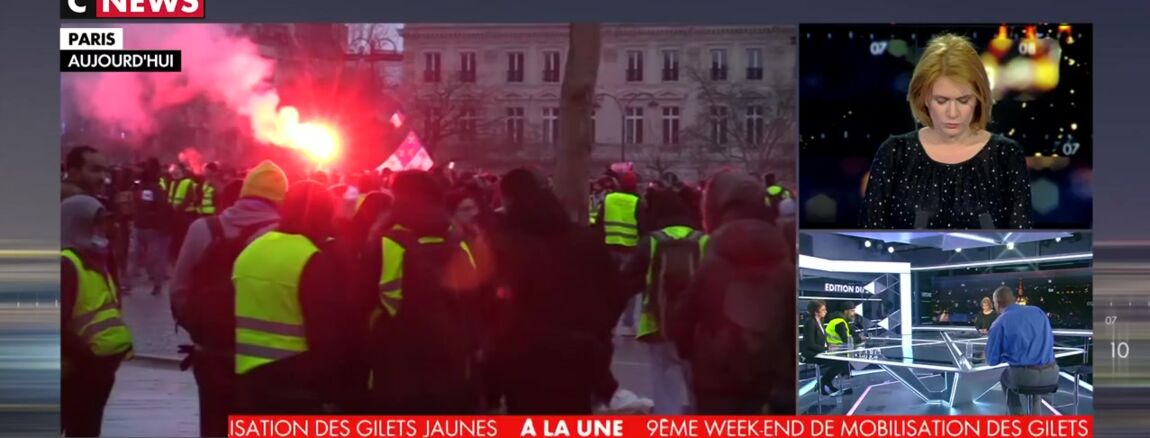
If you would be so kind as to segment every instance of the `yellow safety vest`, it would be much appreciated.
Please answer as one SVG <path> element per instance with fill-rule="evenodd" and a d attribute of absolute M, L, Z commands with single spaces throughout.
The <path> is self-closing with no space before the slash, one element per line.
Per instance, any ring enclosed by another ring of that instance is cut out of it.
<path fill-rule="evenodd" d="M 607 195 L 604 200 L 604 220 L 605 244 L 632 247 L 637 245 L 639 238 L 638 224 L 636 214 L 639 198 L 633 194 L 618 192 L 614 192 Z"/>
<path fill-rule="evenodd" d="M 597 207 L 594 196 L 591 196 L 589 200 L 589 224 L 593 225 L 596 223 L 598 214 Z"/>
<path fill-rule="evenodd" d="M 787 190 L 781 186 L 777 185 L 773 185 L 767 188 L 767 193 L 766 204 L 770 207 L 773 203 L 772 198 L 780 198 L 780 200 L 783 200 L 791 198 L 791 192 Z"/>
<path fill-rule="evenodd" d="M 187 199 L 195 182 L 188 178 L 184 178 L 174 185 L 173 185 L 169 195 L 169 201 L 173 208 L 177 207 Z M 196 210 L 194 203 L 190 203 L 185 207 L 184 211 L 191 212 L 195 212 Z"/>
<path fill-rule="evenodd" d="M 398 312 L 403 299 L 402 278 L 405 249 L 403 245 L 390 237 L 385 235 L 382 239 L 382 265 L 380 279 L 378 285 L 379 301 L 380 307 L 375 310 L 371 317 L 371 325 L 374 326 L 376 321 L 386 312 L 390 317 L 394 317 Z M 425 236 L 417 238 L 417 242 L 422 245 L 444 243 L 446 239 L 436 236 Z M 470 264 L 473 269 L 477 266 L 473 254 L 466 242 L 461 241 L 460 245 L 468 257 Z M 409 231 L 404 227 L 397 225 L 391 229 L 401 231 Z"/>
<path fill-rule="evenodd" d="M 378 286 L 378 298 L 379 306 L 374 309 L 369 319 L 369 328 L 374 329 L 379 320 L 385 315 L 394 318 L 398 313 L 403 300 L 403 263 L 406 250 L 403 245 L 390 237 L 386 235 L 381 239 L 382 251 L 382 263 L 381 274 Z M 447 239 L 437 236 L 425 236 L 416 238 L 417 243 L 421 245 L 445 243 Z M 477 266 L 474 256 L 466 242 L 460 241 L 460 247 L 467 254 L 470 265 L 474 270 Z M 374 372 L 370 372 L 368 378 L 368 388 L 374 388 Z M 411 232 L 406 228 L 396 224 L 391 230 L 406 232 Z"/>
<path fill-rule="evenodd" d="M 74 334 L 78 335 L 88 346 L 92 353 L 100 357 L 107 357 L 132 351 L 133 341 L 130 331 L 123 320 L 113 280 L 104 273 L 87 268 L 80 257 L 72 250 L 67 249 L 62 251 L 62 256 L 73 263 L 78 277 L 78 284 L 76 300 L 71 313 L 70 326 Z"/>
<path fill-rule="evenodd" d="M 654 272 L 655 258 L 658 240 L 652 234 L 651 238 L 649 262 L 646 277 L 648 289 L 643 292 L 643 308 L 636 331 L 636 338 L 640 339 L 657 333 L 659 329 L 659 322 L 660 318 L 651 307 L 651 289 L 654 279 Z M 687 226 L 673 226 L 660 230 L 675 241 L 693 237 L 698 239 L 700 258 L 704 251 L 709 240 L 709 236 Z M 664 314 L 669 309 L 660 309 Z"/>
<path fill-rule="evenodd" d="M 236 260 L 232 277 L 235 289 L 236 343 L 235 370 L 237 375 L 247 374 L 253 369 L 306 352 L 308 348 L 300 299 L 300 281 L 305 266 L 318 249 L 306 236 L 271 231 L 256 239 L 243 250 Z"/>
<path fill-rule="evenodd" d="M 773 185 L 767 188 L 768 195 L 773 196 L 781 196 L 785 199 L 790 197 L 790 192 L 781 186 L 777 185 Z"/>
<path fill-rule="evenodd" d="M 846 320 L 842 317 L 838 317 L 831 320 L 826 327 L 826 336 L 828 344 L 840 345 L 845 343 L 846 341 L 839 336 L 837 332 L 837 327 L 840 325 L 845 325 L 848 338 L 852 336 L 850 332 L 850 327 Z"/>
<path fill-rule="evenodd" d="M 202 215 L 212 215 L 216 213 L 216 209 L 214 203 L 214 193 L 215 189 L 213 185 L 209 183 L 205 183 L 202 185 L 203 191 L 203 195 L 201 200 L 201 204 L 199 208 L 199 213 Z"/>

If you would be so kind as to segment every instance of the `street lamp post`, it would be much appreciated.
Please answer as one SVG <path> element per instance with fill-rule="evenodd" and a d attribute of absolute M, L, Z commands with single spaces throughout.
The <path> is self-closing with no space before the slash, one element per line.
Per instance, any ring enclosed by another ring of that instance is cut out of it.
<path fill-rule="evenodd" d="M 620 117 L 620 140 L 621 162 L 626 162 L 626 108 L 636 101 L 639 97 L 647 97 L 653 100 L 657 98 L 649 92 L 641 92 L 639 93 L 629 93 L 625 103 L 620 101 L 617 97 L 607 93 L 598 93 L 595 98 L 610 98 L 616 104 L 619 109 Z"/>

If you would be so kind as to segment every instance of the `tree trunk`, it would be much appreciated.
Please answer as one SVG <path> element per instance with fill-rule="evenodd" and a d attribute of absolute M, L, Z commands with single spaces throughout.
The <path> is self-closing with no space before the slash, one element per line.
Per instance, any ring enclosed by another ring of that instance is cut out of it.
<path fill-rule="evenodd" d="M 562 83 L 559 120 L 560 147 L 554 171 L 556 181 L 555 188 L 558 196 L 572 218 L 578 223 L 587 224 L 591 151 L 593 141 L 590 122 L 599 66 L 601 39 L 599 24 L 571 24 L 569 34 L 569 51 Z"/>

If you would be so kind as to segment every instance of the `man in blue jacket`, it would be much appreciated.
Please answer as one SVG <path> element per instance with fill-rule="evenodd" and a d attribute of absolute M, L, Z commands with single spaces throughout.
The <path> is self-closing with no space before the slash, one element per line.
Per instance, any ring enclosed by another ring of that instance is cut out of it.
<path fill-rule="evenodd" d="M 993 366 L 1006 362 L 1010 366 L 1003 371 L 1001 385 L 1008 398 L 1008 407 L 1010 415 L 1019 415 L 1023 413 L 1018 389 L 1022 387 L 1047 386 L 1059 384 L 1059 368 L 1055 360 L 1053 334 L 1049 319 L 1041 309 L 1033 306 L 1018 305 L 1012 290 L 1008 287 L 999 287 L 993 294 L 995 305 L 1000 314 L 990 328 L 986 350 L 987 363 Z M 1036 398 L 1031 408 L 1032 413 L 1040 412 L 1039 400 Z"/>

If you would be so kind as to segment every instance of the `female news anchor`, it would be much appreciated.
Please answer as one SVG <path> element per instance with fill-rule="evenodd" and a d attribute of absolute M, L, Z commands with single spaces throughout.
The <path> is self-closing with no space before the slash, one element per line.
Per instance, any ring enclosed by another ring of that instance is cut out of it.
<path fill-rule="evenodd" d="M 865 228 L 910 229 L 1027 229 L 1032 227 L 1031 192 L 1023 149 L 1018 143 L 1004 136 L 986 131 L 993 103 L 988 77 L 978 53 L 967 39 L 953 35 L 940 35 L 930 41 L 914 71 L 909 87 L 907 98 L 915 119 L 923 128 L 905 134 L 892 136 L 881 145 L 873 161 L 866 187 L 861 226 Z"/>
<path fill-rule="evenodd" d="M 990 297 L 983 297 L 981 301 L 981 311 L 974 317 L 974 324 L 981 336 L 982 335 L 987 335 L 991 326 L 998 315 L 994 309 Z"/>

